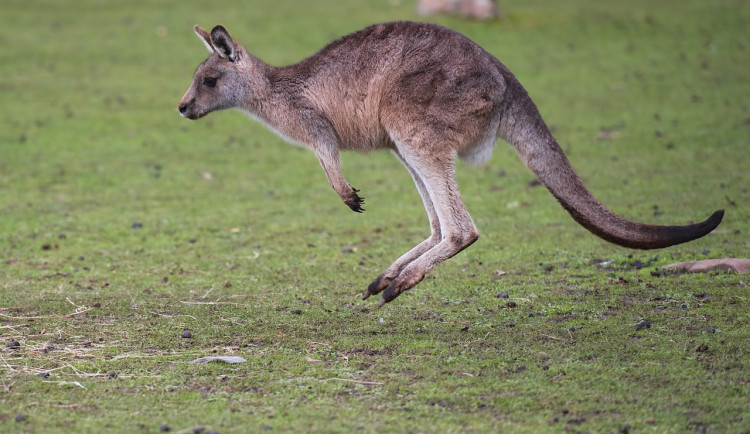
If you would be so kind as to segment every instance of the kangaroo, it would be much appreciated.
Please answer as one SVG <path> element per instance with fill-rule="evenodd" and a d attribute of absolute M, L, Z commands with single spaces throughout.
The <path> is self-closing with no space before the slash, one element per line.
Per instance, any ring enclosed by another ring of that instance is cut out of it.
<path fill-rule="evenodd" d="M 270 66 L 248 52 L 219 24 L 208 33 L 197 26 L 193 28 L 211 54 L 196 70 L 192 84 L 178 105 L 181 116 L 194 120 L 220 109 L 237 108 L 264 124 L 283 139 L 314 151 L 332 188 L 352 211 L 362 212 L 364 200 L 344 178 L 339 159 L 339 150 L 366 152 L 382 149 L 390 150 L 411 175 L 425 207 L 431 227 L 431 235 L 397 260 L 369 285 L 362 298 L 380 294 L 379 308 L 418 284 L 432 269 L 477 241 L 479 233 L 460 196 L 455 179 L 455 164 L 457 157 L 475 165 L 488 161 L 499 137 L 513 146 L 527 167 L 581 226 L 605 240 L 628 248 L 655 249 L 687 242 L 708 234 L 721 223 L 724 211 L 720 210 L 701 223 L 679 226 L 658 226 L 631 222 L 613 213 L 595 199 L 580 180 L 526 92 L 514 75 L 497 59 L 468 38 L 452 30 L 433 24 L 404 22 L 373 25 L 332 42 L 316 54 L 296 64 L 283 67 Z"/>

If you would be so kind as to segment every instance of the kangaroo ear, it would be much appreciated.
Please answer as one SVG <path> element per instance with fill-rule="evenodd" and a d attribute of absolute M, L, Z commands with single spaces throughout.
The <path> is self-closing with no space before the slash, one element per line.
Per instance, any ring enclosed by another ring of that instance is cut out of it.
<path fill-rule="evenodd" d="M 209 52 L 213 53 L 215 50 L 213 46 L 211 41 L 211 37 L 208 32 L 202 29 L 197 25 L 195 25 L 194 30 L 196 34 L 203 42 L 209 51 Z"/>
<path fill-rule="evenodd" d="M 237 51 L 233 40 L 225 28 L 221 25 L 217 25 L 212 30 L 210 35 L 212 44 L 217 53 L 222 57 L 234 62 L 237 60 Z"/>

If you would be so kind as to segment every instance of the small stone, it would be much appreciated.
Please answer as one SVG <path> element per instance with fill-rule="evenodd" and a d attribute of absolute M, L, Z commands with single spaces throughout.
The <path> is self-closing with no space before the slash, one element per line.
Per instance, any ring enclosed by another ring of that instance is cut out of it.
<path fill-rule="evenodd" d="M 549 369 L 549 365 L 545 365 L 543 367 L 542 365 L 542 369 L 545 371 L 548 371 Z"/>
<path fill-rule="evenodd" d="M 354 251 L 354 249 L 350 248 L 342 248 L 341 251 L 341 253 L 353 253 Z"/>
<path fill-rule="evenodd" d="M 18 413 L 15 417 L 15 421 L 19 423 L 21 422 L 25 422 L 27 420 L 25 415 Z"/>
<path fill-rule="evenodd" d="M 20 349 L 21 345 L 19 341 L 15 340 L 11 340 L 6 346 L 7 348 L 12 349 Z"/>
<path fill-rule="evenodd" d="M 194 244 L 198 241 L 194 238 L 190 238 L 188 242 L 191 244 Z"/>
<path fill-rule="evenodd" d="M 53 246 L 49 243 L 45 243 L 43 245 L 42 243 L 41 249 L 47 251 L 45 250 L 50 250 L 52 247 Z"/>
<path fill-rule="evenodd" d="M 111 379 L 112 379 L 116 378 L 118 374 L 115 372 L 111 372 L 107 374 L 107 377 Z"/>
<path fill-rule="evenodd" d="M 716 333 L 716 328 L 714 327 L 708 327 L 706 330 L 706 332 L 712 334 Z"/>
<path fill-rule="evenodd" d="M 651 326 L 651 325 L 650 321 L 644 320 L 636 324 L 635 329 L 636 327 L 636 331 L 638 331 L 644 328 L 650 328 Z"/>
<path fill-rule="evenodd" d="M 514 301 L 510 301 L 506 303 L 506 306 L 510 308 L 515 308 L 517 305 L 518 304 Z"/>
<path fill-rule="evenodd" d="M 292 313 L 296 315 L 301 315 L 302 313 L 303 312 L 299 309 L 297 309 L 292 312 Z"/>
<path fill-rule="evenodd" d="M 164 432 L 168 432 L 172 429 L 166 424 L 162 424 L 160 427 L 160 431 Z"/>
<path fill-rule="evenodd" d="M 91 305 L 94 308 L 100 308 L 101 306 L 102 305 L 98 302 L 96 302 Z"/>
<path fill-rule="evenodd" d="M 37 377 L 42 378 L 46 378 L 50 377 L 50 374 L 47 372 L 41 372 L 37 374 Z"/>
<path fill-rule="evenodd" d="M 696 349 L 697 352 L 705 352 L 710 348 L 705 344 L 700 344 Z"/>
<path fill-rule="evenodd" d="M 508 292 L 501 292 L 503 293 L 498 293 L 496 296 L 496 298 L 502 298 L 506 299 L 510 297 L 509 296 Z"/>
<path fill-rule="evenodd" d="M 710 250 L 709 249 L 705 249 L 700 252 L 704 255 L 706 255 L 710 253 Z"/>
<path fill-rule="evenodd" d="M 135 221 L 137 222 L 133 222 L 131 226 L 134 229 L 138 229 L 143 227 L 141 226 L 143 226 L 141 222 Z"/>
<path fill-rule="evenodd" d="M 265 425 L 260 428 L 264 431 L 268 431 L 272 430 L 272 427 L 268 425 Z"/>
<path fill-rule="evenodd" d="M 188 330 L 184 330 L 181 335 L 181 337 L 187 339 L 192 338 L 192 333 Z"/>
<path fill-rule="evenodd" d="M 201 425 L 193 428 L 193 433 L 195 434 L 199 434 L 205 431 L 205 426 Z"/>
<path fill-rule="evenodd" d="M 228 281 L 228 280 L 224 282 L 224 286 L 225 288 L 229 288 L 233 286 L 232 285 L 231 281 Z"/>

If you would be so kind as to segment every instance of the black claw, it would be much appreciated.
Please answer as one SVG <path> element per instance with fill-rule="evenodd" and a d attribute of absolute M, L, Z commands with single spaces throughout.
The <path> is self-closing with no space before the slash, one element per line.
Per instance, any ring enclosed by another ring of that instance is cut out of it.
<path fill-rule="evenodd" d="M 354 211 L 360 213 L 366 211 L 361 207 L 364 203 L 364 198 L 359 197 L 356 193 L 358 190 L 354 189 L 355 194 L 354 192 L 353 197 L 351 197 L 348 201 L 344 202 Z"/>

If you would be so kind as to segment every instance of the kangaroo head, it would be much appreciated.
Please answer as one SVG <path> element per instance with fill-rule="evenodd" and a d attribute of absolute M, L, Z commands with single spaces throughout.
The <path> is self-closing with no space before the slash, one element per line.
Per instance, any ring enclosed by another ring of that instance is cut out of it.
<path fill-rule="evenodd" d="M 212 30 L 210 34 L 197 26 L 194 27 L 195 32 L 203 42 L 211 54 L 196 70 L 192 84 L 179 103 L 178 110 L 182 116 L 191 119 L 198 119 L 213 111 L 240 106 L 247 96 L 246 82 L 251 60 L 244 48 L 238 43 L 232 39 L 226 29 L 222 25 L 217 25 Z"/>

